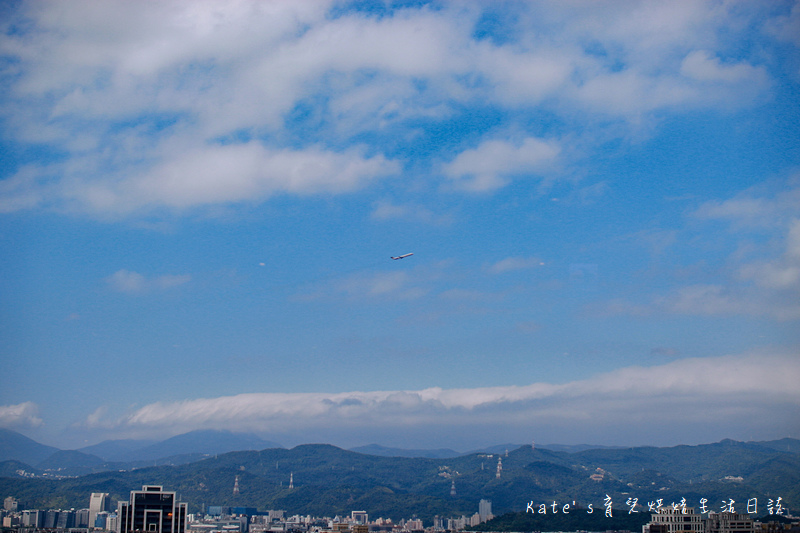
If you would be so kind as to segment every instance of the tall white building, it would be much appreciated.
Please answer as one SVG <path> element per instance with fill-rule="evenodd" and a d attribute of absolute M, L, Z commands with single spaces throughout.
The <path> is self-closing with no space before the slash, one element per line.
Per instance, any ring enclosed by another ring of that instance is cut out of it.
<path fill-rule="evenodd" d="M 90 498 L 89 513 L 89 521 L 88 525 L 90 529 L 95 528 L 95 523 L 98 513 L 103 512 L 108 512 L 112 511 L 111 502 L 108 493 L 92 493 Z"/>
<path fill-rule="evenodd" d="M 493 518 L 491 507 L 491 501 L 483 499 L 479 503 L 479 514 L 481 523 L 485 522 Z"/>

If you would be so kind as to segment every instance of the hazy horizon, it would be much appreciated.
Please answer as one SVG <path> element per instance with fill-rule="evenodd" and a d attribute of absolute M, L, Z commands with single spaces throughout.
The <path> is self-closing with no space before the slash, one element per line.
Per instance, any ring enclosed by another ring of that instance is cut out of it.
<path fill-rule="evenodd" d="M 513 442 L 494 442 L 481 446 L 458 449 L 447 446 L 437 447 L 404 447 L 394 446 L 372 442 L 359 444 L 341 445 L 331 442 L 291 442 L 287 444 L 271 440 L 268 435 L 259 435 L 255 433 L 243 431 L 229 431 L 232 435 L 253 436 L 260 438 L 266 442 L 271 442 L 279 448 L 288 449 L 306 445 L 329 445 L 348 450 L 354 450 L 376 446 L 387 449 L 407 451 L 425 451 L 448 450 L 461 454 L 475 453 L 492 448 L 505 447 L 510 451 L 520 448 L 533 445 L 545 449 L 562 447 L 567 448 L 625 448 L 650 447 L 654 445 L 642 444 L 624 445 L 620 444 L 612 445 L 601 443 L 589 443 L 585 442 L 568 444 L 555 442 L 533 442 L 529 443 Z M 141 444 L 141 448 L 137 446 L 132 449 L 138 450 L 167 441 L 175 437 L 179 437 L 196 432 L 201 432 L 209 430 L 190 430 L 192 431 L 169 436 L 163 439 L 109 439 L 75 447 L 67 448 L 59 447 L 57 442 L 41 442 L 21 431 L 16 432 L 41 444 L 64 450 L 73 450 L 77 451 L 112 442 L 136 442 Z M 747 443 L 773 442 L 785 439 L 790 439 L 794 437 L 782 437 L 765 441 L 740 441 L 724 438 L 717 441 L 687 443 L 683 442 L 654 447 L 699 446 L 715 444 L 728 440 Z M 243 448 L 232 451 L 248 451 Z M 254 451 L 267 448 L 253 448 Z M 226 432 L 230 430 L 210 430 Z"/>

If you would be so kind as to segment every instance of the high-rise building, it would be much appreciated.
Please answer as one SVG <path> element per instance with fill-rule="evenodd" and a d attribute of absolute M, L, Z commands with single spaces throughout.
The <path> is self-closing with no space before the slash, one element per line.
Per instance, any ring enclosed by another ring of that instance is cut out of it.
<path fill-rule="evenodd" d="M 118 506 L 118 533 L 184 533 L 186 528 L 187 503 L 177 502 L 176 492 L 164 491 L 162 486 L 152 485 L 144 485 L 141 491 L 131 491 L 129 502 L 119 501 Z"/>
<path fill-rule="evenodd" d="M 58 513 L 58 516 L 55 528 L 64 530 L 69 529 L 75 527 L 75 511 L 71 510 L 63 510 Z"/>
<path fill-rule="evenodd" d="M 77 528 L 89 528 L 89 521 L 90 509 L 81 509 L 76 511 L 75 526 Z"/>
<path fill-rule="evenodd" d="M 90 499 L 88 523 L 89 528 L 94 528 L 97 514 L 101 512 L 108 512 L 112 511 L 110 498 L 108 493 L 92 493 Z"/>
<path fill-rule="evenodd" d="M 44 529 L 54 529 L 57 527 L 59 512 L 58 510 L 50 509 L 45 511 L 44 524 Z"/>
<path fill-rule="evenodd" d="M 38 528 L 43 528 L 45 516 L 45 511 L 39 510 L 27 510 L 23 511 L 22 520 L 22 525 L 26 527 Z"/>
<path fill-rule="evenodd" d="M 483 499 L 481 499 L 479 503 L 479 514 L 481 523 L 485 522 L 493 518 L 491 507 L 491 501 Z"/>

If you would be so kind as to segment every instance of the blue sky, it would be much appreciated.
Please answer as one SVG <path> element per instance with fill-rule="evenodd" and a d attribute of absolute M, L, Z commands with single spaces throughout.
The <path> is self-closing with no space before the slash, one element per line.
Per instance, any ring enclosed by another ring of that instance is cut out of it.
<path fill-rule="evenodd" d="M 800 4 L 791 2 L 683 2 L 158 2 L 12 2 L 2 7 L 0 47 L 0 333 L 2 340 L 0 425 L 66 449 L 115 438 L 163 438 L 201 427 L 253 432 L 288 446 L 305 442 L 467 449 L 503 441 L 652 445 L 800 437 L 800 53 Z"/>

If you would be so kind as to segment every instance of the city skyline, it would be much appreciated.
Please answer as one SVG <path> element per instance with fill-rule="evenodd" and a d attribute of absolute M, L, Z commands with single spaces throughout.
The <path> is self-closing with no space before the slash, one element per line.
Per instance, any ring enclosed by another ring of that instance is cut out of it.
<path fill-rule="evenodd" d="M 333 2 L 312 2 L 8 3 L 0 7 L 0 332 L 2 343 L 0 425 L 62 450 L 123 438 L 161 439 L 201 428 L 255 433 L 286 446 L 318 441 L 348 448 L 372 443 L 401 448 L 449 447 L 460 452 L 502 442 L 660 446 L 800 437 L 800 231 L 800 4 L 796 2 Z"/>

